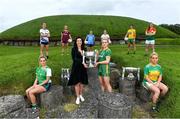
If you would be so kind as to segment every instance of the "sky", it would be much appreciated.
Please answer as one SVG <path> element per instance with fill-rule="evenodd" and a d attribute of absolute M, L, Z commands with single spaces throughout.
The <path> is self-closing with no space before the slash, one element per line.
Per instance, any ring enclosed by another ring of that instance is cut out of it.
<path fill-rule="evenodd" d="M 123 16 L 130 17 L 147 21 L 152 22 L 155 24 L 180 24 L 180 0 L 0 0 L 0 32 L 17 25 L 40 17 L 56 15 L 64 15 L 68 14 L 73 15 L 106 15 Z"/>

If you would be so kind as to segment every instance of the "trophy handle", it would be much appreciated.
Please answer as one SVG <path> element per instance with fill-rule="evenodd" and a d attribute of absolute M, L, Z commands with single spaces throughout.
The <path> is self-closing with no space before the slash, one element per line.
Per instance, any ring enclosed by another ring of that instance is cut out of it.
<path fill-rule="evenodd" d="M 83 60 L 82 64 L 86 63 L 85 62 L 85 54 L 84 49 L 82 52 L 83 56 Z"/>

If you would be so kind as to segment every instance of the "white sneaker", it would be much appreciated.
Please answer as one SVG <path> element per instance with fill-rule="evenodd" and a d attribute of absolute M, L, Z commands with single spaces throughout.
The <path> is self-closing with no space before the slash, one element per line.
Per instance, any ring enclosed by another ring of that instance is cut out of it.
<path fill-rule="evenodd" d="M 83 95 L 80 95 L 80 99 L 83 103 L 85 100 L 82 96 Z"/>
<path fill-rule="evenodd" d="M 77 97 L 76 102 L 76 104 L 80 104 L 80 99 L 81 98 Z"/>

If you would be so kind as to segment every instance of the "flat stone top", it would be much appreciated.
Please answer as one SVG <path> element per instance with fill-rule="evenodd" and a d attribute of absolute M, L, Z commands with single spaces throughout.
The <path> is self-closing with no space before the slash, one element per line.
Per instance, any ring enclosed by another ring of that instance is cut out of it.
<path fill-rule="evenodd" d="M 131 104 L 127 96 L 124 95 L 120 93 L 110 93 L 104 92 L 106 93 L 103 93 L 99 95 L 100 103 L 105 106 L 117 108 L 131 106 Z"/>
<path fill-rule="evenodd" d="M 3 113 L 7 114 L 8 113 L 20 108 L 21 108 L 25 105 L 25 101 L 23 97 L 24 96 L 18 95 L 10 95 L 6 96 L 1 96 L 0 99 L 0 114 Z"/>

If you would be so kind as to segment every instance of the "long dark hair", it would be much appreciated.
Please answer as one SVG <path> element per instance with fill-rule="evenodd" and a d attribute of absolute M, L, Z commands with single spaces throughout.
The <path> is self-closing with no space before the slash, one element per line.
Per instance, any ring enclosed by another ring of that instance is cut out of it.
<path fill-rule="evenodd" d="M 78 50 L 77 46 L 77 42 L 76 44 L 78 38 L 80 38 L 82 41 L 81 50 L 85 50 L 85 46 L 84 41 L 81 37 L 76 37 L 75 41 L 74 42 L 74 46 L 73 47 L 77 50 Z"/>

